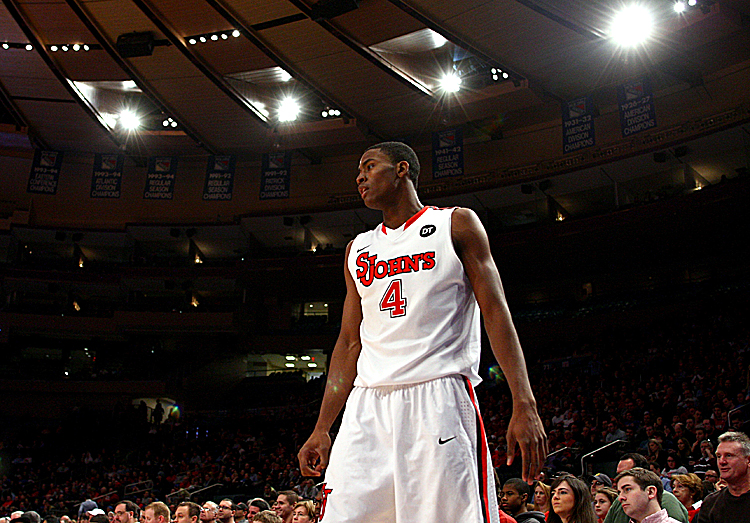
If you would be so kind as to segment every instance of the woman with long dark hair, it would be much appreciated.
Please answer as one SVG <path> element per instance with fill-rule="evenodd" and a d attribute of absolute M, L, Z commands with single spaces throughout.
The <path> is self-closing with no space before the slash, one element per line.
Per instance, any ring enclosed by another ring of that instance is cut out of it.
<path fill-rule="evenodd" d="M 596 523 L 597 519 L 592 504 L 592 499 L 589 488 L 586 483 L 571 475 L 564 475 L 555 479 L 551 487 L 551 507 L 546 523 Z"/>

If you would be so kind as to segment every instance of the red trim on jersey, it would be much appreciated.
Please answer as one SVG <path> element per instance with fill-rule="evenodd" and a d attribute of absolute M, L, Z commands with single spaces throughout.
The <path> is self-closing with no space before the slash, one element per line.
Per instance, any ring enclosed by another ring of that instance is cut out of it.
<path fill-rule="evenodd" d="M 464 376 L 466 387 L 476 414 L 478 425 L 478 439 L 477 443 L 480 448 L 479 466 L 480 480 L 480 495 L 483 501 L 482 510 L 485 522 L 490 521 L 489 511 L 490 507 L 488 493 L 488 475 L 489 473 L 487 465 L 488 457 L 488 450 L 483 422 L 475 397 L 473 386 L 468 378 Z"/>
<path fill-rule="evenodd" d="M 430 206 L 424 206 L 423 208 L 405 222 L 404 227 L 404 231 L 421 216 Z M 381 228 L 383 234 L 387 234 L 387 230 L 383 222 Z"/>

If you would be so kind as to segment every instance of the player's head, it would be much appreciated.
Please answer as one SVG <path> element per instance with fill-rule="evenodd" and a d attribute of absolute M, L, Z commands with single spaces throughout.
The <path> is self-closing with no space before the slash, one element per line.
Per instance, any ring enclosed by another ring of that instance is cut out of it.
<path fill-rule="evenodd" d="M 378 149 L 384 154 L 395 164 L 404 161 L 408 163 L 408 170 L 409 178 L 416 189 L 418 185 L 418 179 L 420 171 L 420 165 L 418 157 L 412 148 L 401 142 L 390 141 L 380 143 L 367 148 L 366 151 Z"/>

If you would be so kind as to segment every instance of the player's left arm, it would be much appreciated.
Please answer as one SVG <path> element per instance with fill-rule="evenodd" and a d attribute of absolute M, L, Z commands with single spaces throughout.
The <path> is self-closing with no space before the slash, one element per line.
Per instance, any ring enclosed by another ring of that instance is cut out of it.
<path fill-rule="evenodd" d="M 483 226 L 474 212 L 469 209 L 457 208 L 452 215 L 452 235 L 454 246 L 462 262 L 481 310 L 485 326 L 493 352 L 506 378 L 513 397 L 513 413 L 507 432 L 508 464 L 512 463 L 517 443 L 520 447 L 522 458 L 522 479 L 530 481 L 539 474 L 547 454 L 547 438 L 537 411 L 536 402 L 532 392 L 521 346 L 508 307 L 499 273 L 491 254 L 488 238 Z"/>

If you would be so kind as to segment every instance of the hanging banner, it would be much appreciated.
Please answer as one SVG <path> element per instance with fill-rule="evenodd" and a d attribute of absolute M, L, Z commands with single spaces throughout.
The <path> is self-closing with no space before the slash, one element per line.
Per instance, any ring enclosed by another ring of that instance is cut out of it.
<path fill-rule="evenodd" d="M 464 174 L 463 143 L 462 129 L 459 128 L 442 131 L 432 133 L 432 157 L 433 179 L 460 176 Z"/>
<path fill-rule="evenodd" d="M 267 153 L 263 155 L 262 162 L 260 197 L 261 200 L 274 199 L 283 199 L 289 197 L 290 185 L 291 152 L 280 152 L 278 153 Z"/>
<path fill-rule="evenodd" d="M 588 147 L 595 146 L 595 140 L 593 110 L 593 103 L 590 97 L 586 96 L 562 104 L 563 141 L 563 153 L 570 153 Z"/>
<path fill-rule="evenodd" d="M 116 199 L 120 198 L 121 190 L 121 184 L 124 161 L 124 156 L 120 155 L 104 154 L 95 154 L 90 194 L 91 198 L 105 198 Z"/>
<path fill-rule="evenodd" d="M 205 183 L 204 182 L 203 200 L 231 200 L 233 191 L 233 180 L 235 171 L 236 159 L 234 156 L 217 156 L 211 155 L 208 160 Z"/>
<path fill-rule="evenodd" d="M 42 150 L 36 149 L 29 177 L 27 188 L 27 192 L 32 193 L 55 195 L 57 191 L 59 176 L 63 158 L 63 152 L 57 151 Z"/>
<path fill-rule="evenodd" d="M 151 157 L 148 161 L 148 166 L 146 184 L 144 191 L 144 199 L 173 199 L 174 186 L 178 157 L 173 157 Z"/>
<path fill-rule="evenodd" d="M 655 107 L 653 101 L 653 95 L 648 77 L 644 77 L 639 80 L 618 86 L 618 101 L 622 135 L 624 137 L 656 127 Z"/>

